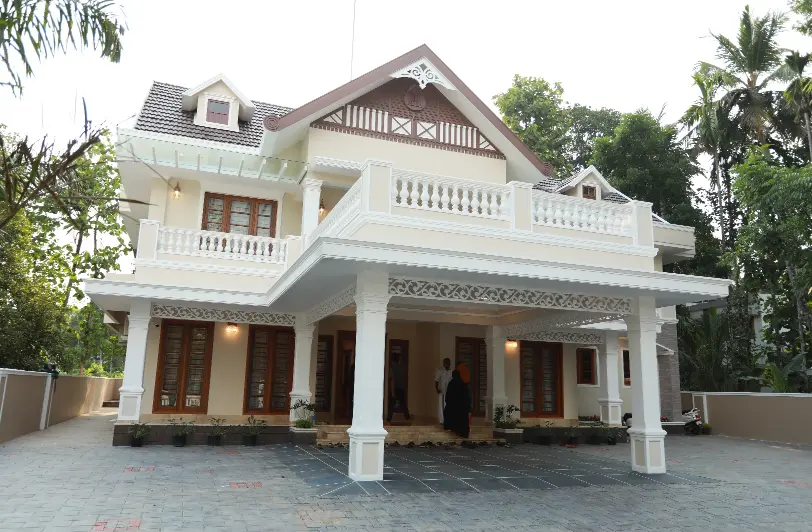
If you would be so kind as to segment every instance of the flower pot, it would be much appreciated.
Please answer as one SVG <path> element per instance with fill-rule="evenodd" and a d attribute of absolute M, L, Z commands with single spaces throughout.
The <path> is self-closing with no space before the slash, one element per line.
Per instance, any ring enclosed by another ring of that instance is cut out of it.
<path fill-rule="evenodd" d="M 172 438 L 172 442 L 173 446 L 178 447 L 182 447 L 186 445 L 186 435 L 173 435 Z"/>
<path fill-rule="evenodd" d="M 133 447 L 142 447 L 144 439 L 143 435 L 142 437 L 131 436 L 130 439 L 130 446 Z"/>
<path fill-rule="evenodd" d="M 210 446 L 221 446 L 222 444 L 222 435 L 208 435 L 207 440 L 207 444 Z"/>
<path fill-rule="evenodd" d="M 574 448 L 578 446 L 578 437 L 576 436 L 574 437 L 568 437 L 566 441 L 565 442 L 566 447 L 570 448 Z"/>
<path fill-rule="evenodd" d="M 246 446 L 255 446 L 257 445 L 258 435 L 256 434 L 244 434 L 243 437 L 243 444 Z"/>

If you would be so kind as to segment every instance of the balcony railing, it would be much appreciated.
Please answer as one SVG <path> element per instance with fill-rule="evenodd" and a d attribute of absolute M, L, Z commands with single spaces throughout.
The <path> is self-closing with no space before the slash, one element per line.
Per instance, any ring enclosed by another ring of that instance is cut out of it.
<path fill-rule="evenodd" d="M 632 225 L 632 206 L 628 204 L 616 204 L 609 202 L 583 199 L 540 191 L 533 191 L 532 220 L 535 225 L 626 236 L 630 236 Z"/>
<path fill-rule="evenodd" d="M 255 262 L 270 264 L 285 264 L 287 251 L 287 240 L 265 237 L 208 231 L 161 227 L 158 232 L 157 252 L 161 253 Z"/>
<path fill-rule="evenodd" d="M 392 206 L 485 218 L 509 219 L 508 199 L 510 192 L 510 187 L 502 185 L 490 185 L 486 183 L 465 180 L 454 178 L 394 170 L 392 174 Z"/>

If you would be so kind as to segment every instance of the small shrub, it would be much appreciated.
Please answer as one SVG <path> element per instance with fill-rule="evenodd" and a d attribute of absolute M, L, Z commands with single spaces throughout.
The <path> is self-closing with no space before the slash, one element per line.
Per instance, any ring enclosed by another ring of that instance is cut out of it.
<path fill-rule="evenodd" d="M 186 436 L 190 434 L 194 433 L 195 427 L 194 421 L 183 421 L 183 417 L 177 419 L 173 418 L 169 419 L 169 423 L 172 428 L 172 432 L 174 436 Z"/>
<path fill-rule="evenodd" d="M 307 419 L 298 419 L 294 421 L 294 426 L 298 428 L 312 428 L 313 424 L 311 420 Z"/>
<path fill-rule="evenodd" d="M 519 412 L 519 408 L 514 405 L 510 405 L 504 406 L 500 405 L 495 408 L 494 412 L 493 423 L 495 428 L 506 429 L 513 429 L 522 423 L 520 419 L 514 417 L 515 413 Z"/>
<path fill-rule="evenodd" d="M 225 418 L 210 417 L 211 431 L 211 436 L 221 436 L 225 435 L 227 431 L 227 427 L 224 426 Z"/>
<path fill-rule="evenodd" d="M 133 423 L 128 430 L 129 434 L 133 437 L 137 439 L 141 439 L 146 437 L 151 431 L 151 427 L 146 423 Z"/>
<path fill-rule="evenodd" d="M 245 429 L 245 433 L 250 436 L 255 436 L 261 433 L 268 424 L 265 420 L 256 419 L 252 414 L 247 420 L 246 424 L 244 425 Z"/>

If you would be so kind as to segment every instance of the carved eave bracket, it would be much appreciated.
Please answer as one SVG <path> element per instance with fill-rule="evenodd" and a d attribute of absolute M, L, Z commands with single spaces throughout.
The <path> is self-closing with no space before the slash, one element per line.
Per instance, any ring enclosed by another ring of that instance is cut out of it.
<path fill-rule="evenodd" d="M 416 80 L 422 90 L 430 83 L 434 83 L 450 90 L 456 90 L 454 86 L 443 76 L 431 62 L 424 58 L 421 59 L 412 64 L 389 75 L 394 78 L 410 78 Z"/>

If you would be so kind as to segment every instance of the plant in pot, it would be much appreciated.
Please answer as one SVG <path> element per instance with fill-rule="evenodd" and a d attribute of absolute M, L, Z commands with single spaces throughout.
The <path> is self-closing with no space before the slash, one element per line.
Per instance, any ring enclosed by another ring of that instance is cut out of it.
<path fill-rule="evenodd" d="M 534 439 L 534 443 L 550 446 L 553 441 L 553 432 L 554 422 L 545 419 L 544 424 L 546 431 L 537 435 Z"/>
<path fill-rule="evenodd" d="M 257 419 L 253 415 L 249 416 L 245 425 L 245 431 L 243 435 L 243 444 L 247 446 L 256 446 L 259 434 L 262 432 L 267 425 L 267 421 L 258 419 Z"/>
<path fill-rule="evenodd" d="M 293 409 L 296 415 L 296 419 L 294 422 L 294 427 L 304 429 L 313 428 L 314 424 L 314 419 L 315 405 L 300 398 L 291 408 Z"/>
<path fill-rule="evenodd" d="M 151 427 L 146 423 L 134 423 L 129 427 L 130 441 L 130 447 L 141 447 L 145 438 L 151 432 Z"/>
<path fill-rule="evenodd" d="M 494 433 L 497 434 L 508 443 L 513 444 L 520 444 L 523 440 L 523 430 L 517 426 L 523 422 L 515 416 L 520 410 L 514 405 L 500 405 L 495 408 L 493 417 Z"/>
<path fill-rule="evenodd" d="M 608 445 L 616 445 L 618 440 L 622 438 L 623 434 L 622 431 L 613 430 L 609 429 L 606 436 L 606 441 Z"/>
<path fill-rule="evenodd" d="M 579 430 L 575 427 L 570 427 L 565 433 L 565 445 L 569 448 L 573 448 L 577 447 L 578 443 L 578 439 L 580 434 Z"/>
<path fill-rule="evenodd" d="M 182 417 L 178 419 L 173 418 L 169 420 L 170 425 L 172 429 L 172 438 L 173 446 L 178 447 L 182 447 L 186 445 L 188 435 L 194 433 L 194 421 L 184 421 Z"/>
<path fill-rule="evenodd" d="M 225 418 L 210 417 L 211 431 L 207 438 L 207 444 L 211 446 L 221 446 L 223 438 L 228 429 L 224 426 Z"/>
<path fill-rule="evenodd" d="M 712 434 L 712 426 L 708 423 L 704 423 L 702 427 L 702 434 L 704 434 L 708 435 Z"/>

